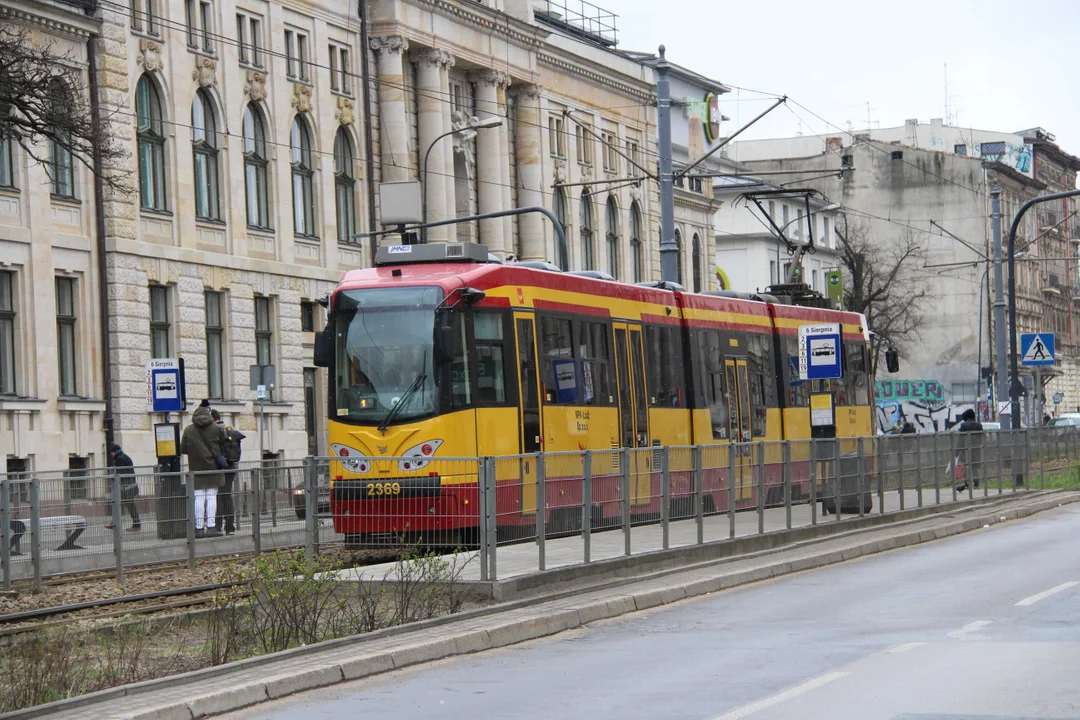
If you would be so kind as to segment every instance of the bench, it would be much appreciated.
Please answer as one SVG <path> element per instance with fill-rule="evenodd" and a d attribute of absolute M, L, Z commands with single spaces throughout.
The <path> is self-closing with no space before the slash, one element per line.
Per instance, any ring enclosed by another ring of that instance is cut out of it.
<path fill-rule="evenodd" d="M 40 518 L 40 526 L 43 539 L 43 544 L 52 547 L 59 551 L 85 549 L 85 547 L 74 543 L 85 530 L 87 525 L 85 517 L 77 515 L 63 515 Z M 62 537 L 63 541 L 56 545 Z"/>

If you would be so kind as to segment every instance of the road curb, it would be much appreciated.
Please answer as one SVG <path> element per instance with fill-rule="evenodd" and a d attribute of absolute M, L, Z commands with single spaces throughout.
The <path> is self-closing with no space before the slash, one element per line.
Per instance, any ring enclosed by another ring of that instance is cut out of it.
<path fill-rule="evenodd" d="M 155 707 L 147 692 L 137 695 L 127 692 L 133 688 L 118 688 L 91 699 L 86 696 L 7 714 L 5 718 L 41 717 L 107 702 L 120 696 L 144 697 L 146 704 L 135 712 L 104 711 L 100 716 L 114 720 L 191 720 L 237 710 L 291 694 L 342 683 L 448 657 L 495 649 L 549 636 L 594 622 L 754 583 L 927 542 L 1026 517 L 1080 500 L 1080 493 L 1056 493 L 1039 496 L 1032 502 L 1011 508 L 984 508 L 978 516 L 959 519 L 940 527 L 903 532 L 884 538 L 870 538 L 840 550 L 830 550 L 794 559 L 779 559 L 746 569 L 724 569 L 723 564 L 686 568 L 687 573 L 714 572 L 714 576 L 673 581 L 670 572 L 632 582 L 644 586 L 637 590 L 612 588 L 610 596 L 597 598 L 562 597 L 536 603 L 515 602 L 502 612 L 462 617 L 460 623 L 418 624 L 416 633 L 438 628 L 447 631 L 437 638 L 409 643 L 407 637 L 399 647 L 379 649 L 357 645 L 353 657 L 319 665 L 317 655 L 311 656 L 312 666 L 251 680 L 237 678 L 237 684 L 228 689 L 181 699 L 174 696 L 185 683 L 182 675 L 155 686 L 174 697 Z M 342 643 L 327 643 L 322 646 L 327 653 L 347 651 L 352 648 Z M 240 672 L 249 677 L 259 672 L 258 664 Z M 392 634 L 378 641 L 383 644 L 395 640 Z M 277 658 L 289 657 L 288 650 Z M 595 592 L 587 588 L 582 594 Z"/>

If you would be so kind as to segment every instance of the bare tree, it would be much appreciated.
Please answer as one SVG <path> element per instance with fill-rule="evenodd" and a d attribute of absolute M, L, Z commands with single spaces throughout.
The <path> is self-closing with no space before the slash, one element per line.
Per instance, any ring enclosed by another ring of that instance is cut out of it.
<path fill-rule="evenodd" d="M 0 27 L 0 134 L 15 142 L 34 160 L 50 168 L 49 145 L 54 144 L 64 149 L 92 171 L 96 171 L 94 156 L 96 151 L 100 160 L 100 174 L 108 187 L 123 192 L 130 191 L 130 182 L 125 174 L 111 171 L 128 153 L 108 129 L 109 117 L 95 114 L 86 77 L 69 55 L 54 53 L 55 43 L 37 44 L 27 29 L 4 23 Z"/>
<path fill-rule="evenodd" d="M 843 234 L 837 233 L 841 240 L 841 260 L 848 276 L 844 296 L 844 310 L 861 313 L 866 317 L 871 335 L 870 375 L 875 378 L 882 349 L 890 346 L 905 356 L 919 337 L 919 330 L 929 297 L 929 288 L 916 272 L 924 263 L 926 249 L 914 232 L 908 230 L 887 242 L 876 240 L 865 222 L 859 221 L 850 224 Z"/>

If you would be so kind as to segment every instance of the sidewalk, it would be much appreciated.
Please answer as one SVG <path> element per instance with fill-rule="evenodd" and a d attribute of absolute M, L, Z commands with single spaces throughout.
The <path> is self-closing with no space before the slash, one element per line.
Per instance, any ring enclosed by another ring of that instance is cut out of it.
<path fill-rule="evenodd" d="M 921 520 L 836 536 L 807 546 L 789 548 L 753 557 L 710 562 L 679 570 L 606 583 L 604 587 L 581 588 L 476 610 L 457 615 L 320 644 L 155 681 L 138 684 L 9 714 L 5 718 L 65 718 L 69 720 L 188 720 L 219 714 L 305 690 L 326 686 L 446 657 L 500 647 L 561 632 L 580 625 L 745 584 L 936 539 L 1027 516 L 1080 500 L 1080 493 L 1061 491 L 1016 494 L 974 504 Z"/>

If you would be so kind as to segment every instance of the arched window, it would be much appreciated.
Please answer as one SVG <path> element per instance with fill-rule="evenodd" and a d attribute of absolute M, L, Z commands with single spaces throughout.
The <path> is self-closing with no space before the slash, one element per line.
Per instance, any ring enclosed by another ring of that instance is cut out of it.
<path fill-rule="evenodd" d="M 644 269 L 644 256 L 641 239 L 641 222 L 640 211 L 637 202 L 635 201 L 631 204 L 630 217 L 630 244 L 632 256 L 632 262 L 633 282 L 639 282 L 643 281 Z"/>
<path fill-rule="evenodd" d="M 245 108 L 243 119 L 243 132 L 247 218 L 247 224 L 252 227 L 266 229 L 270 227 L 268 208 L 268 168 L 265 125 L 261 111 L 252 103 Z"/>
<path fill-rule="evenodd" d="M 619 259 L 618 246 L 619 242 L 618 225 L 618 207 L 614 196 L 609 196 L 606 206 L 606 236 L 608 271 L 616 280 L 620 278 L 619 267 Z"/>
<path fill-rule="evenodd" d="M 582 189 L 579 212 L 580 218 L 580 237 L 582 249 L 582 269 L 589 270 L 595 269 L 595 262 L 593 244 L 593 233 L 592 204 L 588 189 Z"/>
<path fill-rule="evenodd" d="M 355 166 L 354 155 L 351 142 L 344 128 L 339 128 L 335 138 L 334 151 L 336 205 L 338 242 L 350 242 L 355 232 L 356 221 L 355 202 Z"/>
<path fill-rule="evenodd" d="M 677 229 L 674 230 L 674 239 L 677 249 L 677 281 L 680 285 L 684 285 L 684 279 L 683 262 L 681 238 L 681 232 Z"/>
<path fill-rule="evenodd" d="M 147 75 L 143 75 L 138 82 L 136 90 L 137 130 L 138 140 L 140 188 L 140 201 L 143 208 L 154 210 L 166 210 L 165 165 L 165 138 L 163 132 L 161 97 L 154 83 Z"/>
<path fill-rule="evenodd" d="M 702 264 L 700 240 L 698 234 L 695 233 L 692 240 L 692 260 L 693 282 L 693 292 L 702 292 Z"/>
<path fill-rule="evenodd" d="M 311 148 L 311 135 L 305 120 L 298 116 L 292 123 L 290 139 L 294 214 L 294 232 L 299 235 L 315 237 L 315 220 L 313 186 L 313 170 Z"/>
<path fill-rule="evenodd" d="M 558 187 L 553 190 L 553 213 L 563 227 L 564 232 L 564 236 L 561 242 L 556 235 L 555 241 L 556 245 L 555 250 L 555 262 L 561 269 L 565 271 L 569 270 L 569 265 L 568 250 L 565 237 L 565 233 L 568 232 L 566 210 L 566 201 L 564 191 Z"/>
<path fill-rule="evenodd" d="M 191 109 L 192 145 L 194 160 L 195 200 L 196 218 L 216 220 L 221 220 L 218 157 L 218 138 L 213 108 L 208 96 L 201 90 L 196 93 Z"/>

